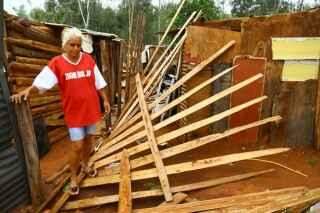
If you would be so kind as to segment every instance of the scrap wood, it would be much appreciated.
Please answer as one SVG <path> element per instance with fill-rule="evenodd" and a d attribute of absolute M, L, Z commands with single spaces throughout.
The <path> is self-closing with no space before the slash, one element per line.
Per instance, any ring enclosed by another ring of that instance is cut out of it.
<path fill-rule="evenodd" d="M 167 142 L 178 137 L 187 133 L 198 129 L 220 120 L 226 117 L 242 110 L 253 105 L 263 101 L 266 97 L 267 96 L 262 96 L 264 97 L 257 98 L 245 103 L 238 106 L 232 108 L 223 112 L 204 119 L 193 123 L 178 129 L 162 135 L 158 137 L 157 138 L 157 142 L 160 144 Z M 130 138 L 115 145 L 116 147 L 120 146 L 122 147 L 127 145 L 145 136 L 146 132 L 144 129 L 143 131 L 131 137 Z M 94 159 L 100 158 L 105 156 L 111 152 L 111 148 L 107 149 L 109 150 L 106 150 L 96 153 L 93 158 Z M 141 150 L 146 150 L 146 145 L 143 143 L 136 146 L 137 147 L 142 147 L 140 151 L 136 150 L 137 153 L 143 151 Z"/>
<path fill-rule="evenodd" d="M 269 123 L 274 122 L 278 122 L 282 118 L 279 116 L 275 116 L 258 121 L 231 129 L 227 130 L 223 133 L 213 134 L 196 139 L 162 150 L 160 152 L 163 159 L 180 154 L 184 152 L 192 150 L 207 144 L 211 142 L 217 141 L 239 132 L 244 131 L 250 128 L 257 127 Z M 137 168 L 141 166 L 149 164 L 153 162 L 152 156 L 145 155 L 145 156 L 135 159 L 131 161 L 132 169 Z M 95 164 L 95 168 L 99 168 L 110 163 L 118 161 L 120 158 L 120 154 L 115 154 L 111 156 L 96 162 Z M 132 155 L 136 153 L 142 146 L 146 148 L 146 144 L 140 144 L 140 145 L 128 149 L 129 154 Z"/>
<path fill-rule="evenodd" d="M 222 76 L 234 69 L 236 67 L 232 67 L 230 68 L 225 70 L 217 75 L 216 75 L 202 83 L 197 86 L 183 95 L 172 101 L 158 111 L 151 114 L 151 118 L 152 120 L 156 119 L 164 113 L 176 106 L 180 103 L 193 95 L 205 87 L 209 85 L 213 82 L 217 80 Z M 120 134 L 119 135 L 107 140 L 103 149 L 107 149 L 106 148 L 111 146 L 124 138 L 137 131 L 144 126 L 142 121 L 138 122 L 142 115 L 140 111 L 138 114 L 131 119 L 125 124 L 126 130 L 124 131 Z M 150 111 L 155 105 L 153 103 L 148 107 Z"/>
<path fill-rule="evenodd" d="M 171 29 L 171 28 L 173 25 L 178 16 L 186 1 L 187 0 L 181 0 L 181 1 L 177 10 L 176 11 L 175 15 L 172 18 L 169 24 L 166 29 L 166 30 L 158 44 L 155 50 L 149 60 L 147 65 L 144 70 L 144 72 L 148 70 L 150 68 L 151 64 L 151 63 L 158 52 L 160 48 L 161 44 L 162 45 Z"/>
<path fill-rule="evenodd" d="M 157 99 L 154 103 L 153 101 L 153 107 L 160 103 L 160 102 L 164 100 L 169 96 L 177 89 L 201 71 L 209 64 L 229 49 L 235 44 L 235 41 L 231 41 L 225 45 L 219 50 L 206 59 L 196 66 L 189 72 L 181 78 L 173 85 L 170 87 L 159 97 Z M 115 136 L 116 136 L 126 129 L 127 127 L 126 122 L 122 125 L 118 124 L 113 131 L 110 136 L 111 139 Z M 129 109 L 128 108 L 127 112 L 131 110 Z M 130 124 L 132 125 L 134 122 Z M 125 110 L 122 111 L 125 112 Z M 133 105 L 132 103 L 131 106 Z M 141 119 L 141 114 L 140 117 Z"/>
<path fill-rule="evenodd" d="M 309 176 L 297 170 L 292 169 L 284 165 L 273 161 L 258 159 L 251 159 L 249 160 L 263 162 L 273 164 L 279 166 L 292 172 L 305 177 L 307 177 Z"/>
<path fill-rule="evenodd" d="M 18 39 L 10 37 L 4 38 L 4 40 L 11 45 L 15 45 L 20 46 L 26 48 L 36 49 L 53 53 L 58 54 L 60 54 L 62 51 L 61 47 L 56 46 L 37 41 L 31 40 L 22 39 Z"/>
<path fill-rule="evenodd" d="M 127 150 L 123 150 L 122 155 L 122 157 L 120 165 L 120 175 L 119 194 L 118 213 L 130 213 L 132 210 L 131 183 L 130 172 L 130 168 L 129 157 L 126 151 Z"/>
<path fill-rule="evenodd" d="M 182 203 L 183 201 L 187 199 L 188 195 L 184 193 L 178 192 L 177 194 L 176 192 L 173 196 L 173 200 L 170 202 L 165 201 L 158 206 L 165 206 L 169 205 Z"/>
<path fill-rule="evenodd" d="M 149 81 L 150 76 L 154 76 L 154 72 L 163 59 L 166 55 L 167 53 L 175 43 L 176 41 L 180 36 L 186 27 L 191 21 L 194 17 L 195 13 L 192 13 L 188 19 L 167 47 L 163 54 L 160 57 L 154 65 L 152 70 L 149 73 L 144 79 L 143 81 L 143 85 L 145 85 L 147 81 Z M 119 119 L 115 125 L 116 130 L 120 125 L 121 127 L 122 123 L 132 111 L 132 105 L 134 108 L 137 104 L 137 102 L 135 102 L 137 96 L 134 94 L 129 100 L 127 104 L 119 118 Z M 148 88 L 146 87 L 146 89 L 150 89 Z M 151 60 L 150 63 L 151 65 Z M 130 77 L 130 72 L 129 75 Z"/>
<path fill-rule="evenodd" d="M 240 206 L 243 207 L 249 207 L 263 205 L 267 202 L 271 202 L 276 200 L 280 200 L 284 197 L 297 197 L 302 195 L 308 190 L 304 187 L 296 187 L 292 188 L 288 188 L 284 189 L 261 192 L 241 195 L 237 195 L 223 198 L 219 198 L 201 201 L 197 201 L 189 203 L 171 205 L 169 206 L 163 206 L 138 210 L 133 211 L 136 213 L 159 212 L 168 212 L 166 211 L 172 212 L 176 210 L 184 210 L 188 212 L 194 212 L 212 210 L 221 210 L 225 208 L 236 207 Z"/>
<path fill-rule="evenodd" d="M 240 153 L 226 155 L 218 157 L 209 158 L 205 159 L 186 162 L 165 166 L 167 175 L 179 174 L 185 172 L 198 170 L 227 164 L 237 162 L 243 160 L 276 154 L 284 152 L 289 151 L 289 148 L 277 148 L 275 149 L 271 149 L 256 151 Z M 119 182 L 119 175 L 113 175 L 113 176 L 90 178 L 86 178 L 81 185 L 81 187 L 86 187 L 102 185 L 108 184 L 115 183 Z M 140 180 L 158 177 L 157 169 L 147 169 L 145 170 L 141 170 L 132 172 L 131 177 L 132 181 Z"/>
<path fill-rule="evenodd" d="M 67 176 L 54 188 L 46 198 L 46 199 L 40 206 L 36 211 L 36 213 L 40 213 L 47 207 L 48 203 L 52 201 L 54 197 L 58 194 L 64 185 L 66 184 L 70 177 L 70 175 Z"/>
<path fill-rule="evenodd" d="M 183 95 L 172 101 L 158 111 L 151 114 L 151 119 L 154 120 L 156 119 L 164 113 L 181 103 L 183 101 L 190 97 L 205 87 L 209 85 L 216 80 L 220 79 L 220 77 L 233 70 L 236 67 L 232 67 L 230 68 L 225 70 L 217 75 L 216 75 L 202 83 L 197 86 Z M 141 117 L 142 115 L 140 111 L 138 114 L 125 124 L 126 128 L 126 130 L 117 136 L 114 137 L 108 140 L 105 145 L 102 149 L 106 149 L 119 141 L 124 138 L 135 132 L 144 126 L 142 121 L 138 121 Z M 150 110 L 155 106 L 152 102 L 152 104 L 148 106 L 149 111 Z M 133 125 L 129 128 L 127 128 L 131 125 Z"/>
<path fill-rule="evenodd" d="M 223 184 L 242 180 L 268 173 L 275 170 L 263 170 L 263 171 L 248 173 L 227 177 L 206 181 L 195 183 L 183 185 L 172 187 L 171 190 L 173 193 L 182 192 L 192 191 L 215 186 Z M 107 196 L 104 196 L 79 200 L 66 203 L 63 209 L 64 210 L 83 208 L 106 204 L 113 203 L 118 201 L 119 197 L 118 195 L 111 195 Z M 132 193 L 132 198 L 135 199 L 149 197 L 160 196 L 164 195 L 161 189 L 153 189 L 155 190 L 140 191 Z M 119 177 L 118 175 L 118 179 L 120 179 Z"/>
<path fill-rule="evenodd" d="M 137 73 L 136 78 L 136 84 L 140 108 L 143 116 L 144 126 L 146 130 L 148 140 L 148 144 L 151 150 L 155 164 L 158 174 L 162 189 L 164 193 L 166 201 L 170 201 L 173 199 L 168 178 L 166 172 L 163 161 L 162 160 L 158 146 L 158 143 L 156 138 L 155 135 L 147 105 L 144 98 L 143 88 L 142 85 L 140 75 L 141 74 Z"/>

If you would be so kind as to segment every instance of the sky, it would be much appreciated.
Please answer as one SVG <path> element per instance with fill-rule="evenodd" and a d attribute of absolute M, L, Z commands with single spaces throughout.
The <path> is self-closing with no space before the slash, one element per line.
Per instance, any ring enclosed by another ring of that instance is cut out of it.
<path fill-rule="evenodd" d="M 20 5 L 24 5 L 25 9 L 29 12 L 32 8 L 39 7 L 43 8 L 45 0 L 4 0 L 4 9 L 10 13 L 15 14 L 14 10 L 12 9 L 13 7 L 18 8 L 19 8 Z M 120 0 L 100 0 L 104 6 L 109 6 L 113 8 L 116 8 L 119 4 L 122 1 Z M 162 3 L 160 4 L 165 4 L 169 2 L 180 2 L 180 0 L 157 0 L 152 0 L 153 4 L 158 5 L 159 3 L 159 1 Z M 314 3 L 315 0 L 305 0 L 306 3 Z M 293 2 L 297 1 L 299 0 L 290 0 Z M 227 10 L 229 9 L 227 8 L 226 8 Z M 226 1 L 229 2 L 228 0 Z M 215 0 L 217 1 L 219 0 Z"/>
<path fill-rule="evenodd" d="M 45 0 L 4 0 L 4 9 L 10 13 L 15 14 L 13 9 L 11 8 L 19 8 L 20 5 L 24 5 L 25 9 L 29 12 L 32 8 L 39 7 L 43 8 Z M 100 0 L 104 6 L 109 6 L 113 8 L 115 8 L 120 4 L 121 0 Z M 165 4 L 169 2 L 179 2 L 179 0 L 160 0 L 161 4 Z M 152 0 L 153 4 L 157 5 L 159 4 L 159 0 Z"/>

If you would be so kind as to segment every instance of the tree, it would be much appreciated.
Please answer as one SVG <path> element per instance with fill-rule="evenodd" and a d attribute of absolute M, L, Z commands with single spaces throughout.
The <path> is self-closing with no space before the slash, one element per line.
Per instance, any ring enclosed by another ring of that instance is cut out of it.
<path fill-rule="evenodd" d="M 24 17 L 28 17 L 27 11 L 25 9 L 24 5 L 20 5 L 19 8 L 15 8 L 14 6 L 13 10 L 16 12 L 17 16 Z"/>
<path fill-rule="evenodd" d="M 217 6 L 216 5 L 214 0 L 187 0 L 179 15 L 176 20 L 175 25 L 177 27 L 181 27 L 192 13 L 193 12 L 202 10 L 202 17 L 206 20 L 220 19 L 223 15 L 223 13 L 221 9 Z M 175 7 L 171 7 L 170 5 L 169 9 L 171 10 L 170 15 L 168 18 L 170 20 L 174 15 L 179 5 L 175 5 Z"/>

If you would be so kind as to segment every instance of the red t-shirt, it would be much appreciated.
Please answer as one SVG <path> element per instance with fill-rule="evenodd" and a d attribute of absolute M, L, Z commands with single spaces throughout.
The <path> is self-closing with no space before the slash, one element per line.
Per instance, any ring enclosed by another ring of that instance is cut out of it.
<path fill-rule="evenodd" d="M 95 77 L 94 70 L 96 65 L 95 62 L 89 54 L 82 53 L 79 63 L 74 64 L 69 61 L 62 55 L 54 57 L 48 64 L 49 69 L 55 74 L 61 93 L 62 102 L 66 125 L 70 128 L 75 127 L 80 127 L 93 124 L 97 122 L 101 117 L 99 101 L 97 90 L 95 83 Z"/>

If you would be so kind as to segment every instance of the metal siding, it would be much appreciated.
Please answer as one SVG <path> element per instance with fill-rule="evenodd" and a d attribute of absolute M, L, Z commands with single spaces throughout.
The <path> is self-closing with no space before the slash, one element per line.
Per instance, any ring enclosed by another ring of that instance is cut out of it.
<path fill-rule="evenodd" d="M 29 192 L 25 169 L 24 170 L 24 165 L 23 158 L 18 155 L 17 145 L 15 142 L 14 133 L 13 135 L 14 129 L 12 117 L 10 117 L 9 108 L 4 92 L 3 88 L 5 81 L 3 73 L 0 76 L 0 141 L 0 212 L 9 212 L 13 208 L 17 207 L 21 204 L 26 203 L 29 199 Z M 4 71 L 0 69 L 0 73 Z"/>

